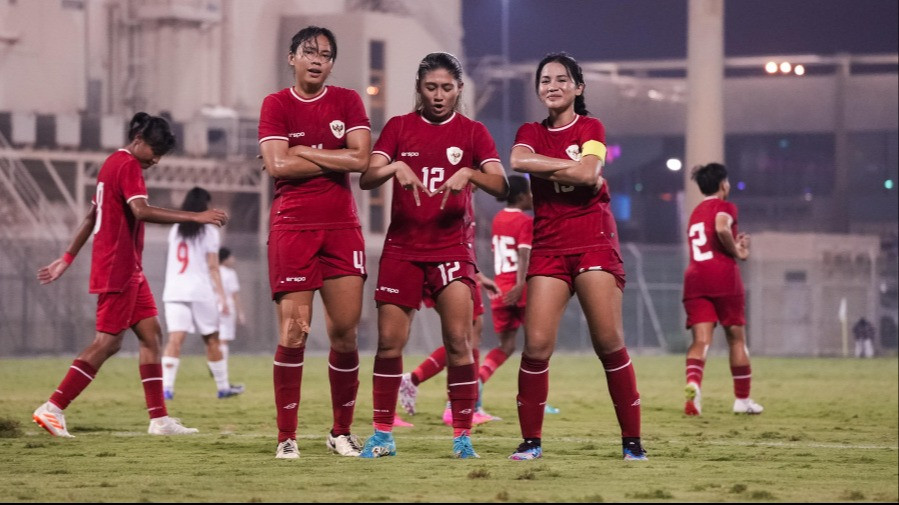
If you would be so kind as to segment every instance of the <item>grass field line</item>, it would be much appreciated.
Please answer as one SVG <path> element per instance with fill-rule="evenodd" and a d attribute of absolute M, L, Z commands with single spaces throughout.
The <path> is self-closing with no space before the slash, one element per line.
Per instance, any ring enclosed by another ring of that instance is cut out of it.
<path fill-rule="evenodd" d="M 676 440 L 667 440 L 667 443 L 689 445 L 705 445 L 741 447 L 777 447 L 831 449 L 846 450 L 899 450 L 899 446 L 895 445 L 846 444 L 810 442 L 744 441 L 739 440 L 717 441 L 682 441 Z M 607 444 L 619 443 L 621 439 L 569 437 L 543 437 L 543 441 L 584 444 L 596 443 Z M 416 435 L 397 432 L 397 436 L 402 440 L 416 440 L 437 441 L 450 439 L 449 435 Z M 488 435 L 475 435 L 474 441 L 482 440 L 494 442 L 508 442 L 513 445 L 522 439 L 515 437 Z M 250 434 L 241 434 L 226 432 L 216 434 L 231 437 L 267 439 L 274 439 L 274 435 Z M 124 431 L 120 432 L 111 432 L 113 436 L 123 437 L 146 436 L 146 432 Z M 324 438 L 324 434 L 297 434 L 297 440 L 316 440 Z"/>

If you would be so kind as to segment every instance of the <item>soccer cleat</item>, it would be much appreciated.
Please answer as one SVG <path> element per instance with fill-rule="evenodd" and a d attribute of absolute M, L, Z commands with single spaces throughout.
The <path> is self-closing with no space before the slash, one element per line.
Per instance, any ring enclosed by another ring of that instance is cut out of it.
<path fill-rule="evenodd" d="M 359 457 L 368 459 L 389 456 L 394 456 L 396 453 L 396 445 L 392 433 L 383 431 L 375 430 L 374 434 L 366 441 Z"/>
<path fill-rule="evenodd" d="M 552 406 L 548 404 L 545 404 L 545 406 L 544 410 L 545 414 L 558 414 L 560 411 L 560 409 Z"/>
<path fill-rule="evenodd" d="M 468 432 L 464 431 L 458 437 L 453 438 L 453 451 L 456 458 L 462 459 L 481 458 L 474 450 Z"/>
<path fill-rule="evenodd" d="M 446 407 L 443 413 L 442 418 L 443 423 L 448 426 L 452 426 L 453 422 L 452 410 L 450 402 L 447 402 Z"/>
<path fill-rule="evenodd" d="M 514 453 L 507 458 L 511 460 L 522 461 L 542 458 L 542 448 L 540 445 L 536 445 L 525 442 L 522 442 L 518 447 Z"/>
<path fill-rule="evenodd" d="M 243 393 L 245 389 L 243 384 L 230 384 L 229 389 L 223 390 L 218 391 L 218 398 L 221 399 L 236 396 Z"/>
<path fill-rule="evenodd" d="M 646 452 L 638 441 L 633 443 L 627 443 L 623 444 L 623 459 L 627 461 L 644 461 L 648 459 Z"/>
<path fill-rule="evenodd" d="M 351 434 L 335 436 L 329 431 L 327 435 L 326 444 L 329 450 L 334 453 L 342 456 L 357 457 L 360 455 L 362 449 L 362 445 L 359 439 L 356 435 Z"/>
<path fill-rule="evenodd" d="M 54 436 L 66 438 L 75 438 L 67 430 L 64 416 L 61 409 L 48 402 L 45 402 L 33 412 L 33 420 L 40 426 Z"/>
<path fill-rule="evenodd" d="M 399 402 L 408 415 L 415 415 L 416 411 L 416 402 L 418 387 L 414 385 L 411 379 L 411 373 L 406 373 L 402 375 L 399 391 Z"/>
<path fill-rule="evenodd" d="M 396 427 L 414 427 L 414 423 L 410 423 L 404 420 L 397 414 L 396 413 L 393 422 L 393 426 Z"/>
<path fill-rule="evenodd" d="M 684 413 L 689 416 L 701 416 L 701 391 L 699 385 L 693 382 L 689 382 L 685 388 L 685 393 L 686 401 L 684 409 Z"/>
<path fill-rule="evenodd" d="M 734 414 L 746 414 L 753 415 L 762 413 L 764 409 L 762 406 L 754 402 L 751 398 L 741 399 L 737 398 L 734 403 L 733 410 Z"/>
<path fill-rule="evenodd" d="M 148 433 L 152 435 L 185 435 L 198 433 L 198 429 L 194 428 L 188 428 L 182 425 L 180 419 L 174 418 L 167 416 L 151 419 L 148 429 Z"/>
<path fill-rule="evenodd" d="M 476 425 L 492 421 L 499 421 L 503 419 L 492 415 L 488 413 L 481 407 L 476 410 L 473 415 L 472 421 L 473 425 Z"/>
<path fill-rule="evenodd" d="M 164 399 L 167 400 L 173 400 L 174 396 L 174 391 L 169 389 L 165 389 L 164 392 Z"/>
<path fill-rule="evenodd" d="M 288 439 L 278 444 L 276 455 L 276 459 L 297 459 L 301 456 L 295 439 Z"/>

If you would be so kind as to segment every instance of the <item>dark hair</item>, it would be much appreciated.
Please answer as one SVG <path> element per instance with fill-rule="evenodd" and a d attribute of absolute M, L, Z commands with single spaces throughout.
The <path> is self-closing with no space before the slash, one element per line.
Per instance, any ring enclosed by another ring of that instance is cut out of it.
<path fill-rule="evenodd" d="M 721 182 L 727 178 L 727 171 L 724 165 L 719 163 L 710 163 L 706 165 L 695 167 L 692 172 L 691 177 L 698 185 L 701 192 L 707 196 L 712 195 L 719 190 Z"/>
<path fill-rule="evenodd" d="M 203 212 L 208 210 L 208 205 L 211 200 L 211 194 L 206 190 L 199 187 L 194 187 L 186 194 L 180 210 L 192 212 Z M 185 239 L 191 239 L 197 236 L 202 232 L 204 225 L 200 223 L 189 222 L 179 224 L 177 233 Z"/>
<path fill-rule="evenodd" d="M 232 255 L 231 250 L 225 247 L 221 247 L 218 254 L 219 258 L 219 262 L 221 263 L 228 259 Z"/>
<path fill-rule="evenodd" d="M 530 190 L 528 177 L 520 175 L 510 175 L 508 178 L 508 184 L 509 188 L 506 197 L 497 197 L 497 201 L 507 201 L 511 206 L 519 202 L 523 195 L 528 194 Z"/>
<path fill-rule="evenodd" d="M 416 103 L 416 109 L 421 108 L 419 88 L 420 83 L 424 78 L 427 73 L 439 69 L 443 69 L 449 72 L 457 82 L 458 81 L 461 85 L 463 72 L 461 63 L 455 55 L 445 52 L 435 52 L 427 55 L 422 59 L 418 67 L 416 79 L 416 92 L 417 96 Z M 458 98 L 453 110 L 457 110 L 462 102 Z"/>
<path fill-rule="evenodd" d="M 152 116 L 145 112 L 139 112 L 134 115 L 129 124 L 128 137 L 129 142 L 140 136 L 151 148 L 154 154 L 161 157 L 171 151 L 175 144 L 175 138 L 171 131 L 168 121 L 160 116 Z"/>
<path fill-rule="evenodd" d="M 290 53 L 295 53 L 300 45 L 307 41 L 312 41 L 318 50 L 316 39 L 319 35 L 325 36 L 328 40 L 331 46 L 331 62 L 336 61 L 337 53 L 337 45 L 335 36 L 329 29 L 311 25 L 296 33 L 292 38 L 290 48 Z"/>
<path fill-rule="evenodd" d="M 541 74 L 543 67 L 550 62 L 558 62 L 564 66 L 576 85 L 585 85 L 582 69 L 574 58 L 565 52 L 547 54 L 539 63 L 536 71 L 535 82 L 535 89 L 539 90 Z M 575 96 L 574 107 L 575 112 L 580 115 L 588 115 L 590 111 L 586 110 L 584 94 L 582 91 L 581 95 Z"/>

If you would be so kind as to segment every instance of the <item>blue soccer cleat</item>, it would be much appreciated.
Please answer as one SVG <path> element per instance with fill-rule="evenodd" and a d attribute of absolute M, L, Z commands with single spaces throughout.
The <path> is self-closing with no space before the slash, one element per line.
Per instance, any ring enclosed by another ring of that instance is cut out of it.
<path fill-rule="evenodd" d="M 637 438 L 637 441 L 627 441 L 623 443 L 623 459 L 627 461 L 646 461 L 648 458 L 646 452 Z"/>
<path fill-rule="evenodd" d="M 165 389 L 164 392 L 164 399 L 167 400 L 173 400 L 174 396 L 174 392 L 173 390 Z"/>
<path fill-rule="evenodd" d="M 463 431 L 461 435 L 453 439 L 453 451 L 455 457 L 460 459 L 481 458 L 474 450 L 468 432 Z"/>
<path fill-rule="evenodd" d="M 218 398 L 220 399 L 227 398 L 239 395 L 243 393 L 246 388 L 242 385 L 230 384 L 228 389 L 218 391 Z"/>
<path fill-rule="evenodd" d="M 375 458 L 389 456 L 394 456 L 396 453 L 396 445 L 392 433 L 383 431 L 375 430 L 374 434 L 366 441 L 359 456 L 361 458 Z"/>
<path fill-rule="evenodd" d="M 526 442 L 522 442 L 513 454 L 509 456 L 509 460 L 520 461 L 524 461 L 542 458 L 542 448 L 540 445 L 536 445 Z"/>

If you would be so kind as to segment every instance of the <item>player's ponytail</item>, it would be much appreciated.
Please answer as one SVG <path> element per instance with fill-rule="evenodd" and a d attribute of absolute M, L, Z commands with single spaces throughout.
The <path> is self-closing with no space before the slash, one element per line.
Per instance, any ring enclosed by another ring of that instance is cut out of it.
<path fill-rule="evenodd" d="M 191 212 L 203 212 L 208 210 L 211 199 L 211 194 L 206 190 L 200 187 L 193 187 L 185 196 L 180 210 Z M 178 234 L 186 240 L 188 240 L 200 235 L 204 228 L 203 224 L 191 222 L 186 222 L 178 225 Z"/>
<path fill-rule="evenodd" d="M 536 71 L 535 82 L 535 89 L 539 90 L 541 74 L 543 67 L 550 62 L 557 62 L 565 67 L 569 76 L 576 86 L 585 86 L 582 69 L 574 58 L 565 52 L 559 52 L 557 53 L 551 53 L 545 56 L 539 63 Z M 574 98 L 574 109 L 577 114 L 582 115 L 589 115 L 589 111 L 586 109 L 584 92 Z"/>
<path fill-rule="evenodd" d="M 148 144 L 157 156 L 162 156 L 168 153 L 175 146 L 175 138 L 171 131 L 168 121 L 161 117 L 157 116 L 153 116 L 145 112 L 139 112 L 134 115 L 129 124 L 128 141 L 132 141 L 139 136 Z"/>

